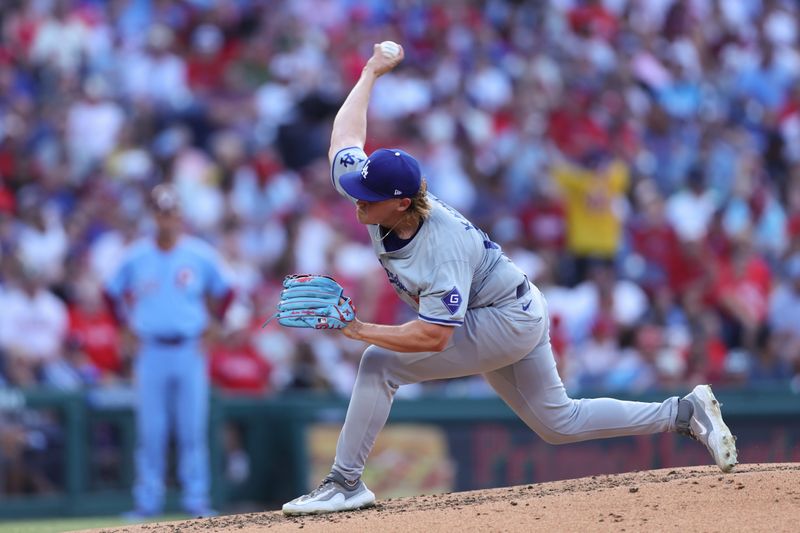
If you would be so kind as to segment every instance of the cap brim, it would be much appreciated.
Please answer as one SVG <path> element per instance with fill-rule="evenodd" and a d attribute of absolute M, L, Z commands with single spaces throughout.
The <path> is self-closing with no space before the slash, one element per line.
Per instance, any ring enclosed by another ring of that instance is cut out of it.
<path fill-rule="evenodd" d="M 339 179 L 339 183 L 346 193 L 357 200 L 370 201 L 383 201 L 391 198 L 368 189 L 362 182 L 362 175 L 360 171 L 354 171 L 348 173 L 342 174 Z"/>

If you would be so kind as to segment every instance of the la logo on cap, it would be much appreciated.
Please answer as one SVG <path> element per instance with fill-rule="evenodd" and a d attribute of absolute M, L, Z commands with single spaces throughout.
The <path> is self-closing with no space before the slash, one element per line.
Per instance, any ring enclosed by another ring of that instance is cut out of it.
<path fill-rule="evenodd" d="M 414 196 L 421 188 L 422 175 L 419 163 L 411 156 L 399 149 L 389 149 L 381 148 L 372 153 L 358 170 L 342 174 L 339 178 L 339 184 L 350 197 L 363 201 L 376 202 L 388 199 Z"/>

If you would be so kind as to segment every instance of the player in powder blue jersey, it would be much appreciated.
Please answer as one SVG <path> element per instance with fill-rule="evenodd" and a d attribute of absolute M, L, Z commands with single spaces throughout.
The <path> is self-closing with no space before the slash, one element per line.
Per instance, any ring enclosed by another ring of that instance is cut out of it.
<path fill-rule="evenodd" d="M 456 211 L 427 192 L 418 161 L 400 149 L 380 149 L 367 156 L 364 151 L 369 99 L 375 81 L 402 61 L 403 53 L 386 53 L 386 46 L 376 45 L 357 82 L 335 118 L 329 152 L 332 183 L 339 193 L 355 201 L 357 220 L 367 227 L 376 255 L 398 295 L 418 313 L 418 318 L 402 325 L 383 325 L 360 322 L 357 318 L 341 330 L 347 337 L 370 344 L 363 354 L 330 474 L 310 493 L 285 504 L 282 511 L 288 515 L 331 512 L 372 506 L 376 498 L 360 478 L 368 455 L 388 417 L 394 395 L 400 385 L 480 374 L 530 428 L 548 443 L 560 444 L 593 439 L 676 431 L 703 442 L 722 471 L 730 471 L 737 462 L 734 439 L 721 416 L 718 403 L 707 385 L 700 385 L 684 398 L 672 397 L 658 403 L 629 402 L 608 398 L 574 400 L 569 398 L 557 372 L 549 337 L 550 325 L 546 302 L 537 287 L 504 255 L 498 245 Z"/>
<path fill-rule="evenodd" d="M 137 439 L 135 484 L 133 492 L 136 508 L 124 516 L 130 520 L 144 519 L 162 513 L 164 503 L 167 448 L 170 427 L 175 427 L 178 449 L 178 474 L 183 490 L 182 506 L 191 517 L 216 515 L 209 503 L 209 461 L 207 445 L 207 431 L 209 382 L 202 338 L 213 320 L 221 320 L 233 293 L 220 257 L 208 244 L 197 238 L 182 234 L 182 219 L 177 193 L 171 185 L 161 184 L 154 188 L 151 196 L 158 230 L 154 239 L 144 239 L 132 245 L 118 269 L 105 285 L 116 315 L 137 339 L 138 351 L 134 364 Z"/>

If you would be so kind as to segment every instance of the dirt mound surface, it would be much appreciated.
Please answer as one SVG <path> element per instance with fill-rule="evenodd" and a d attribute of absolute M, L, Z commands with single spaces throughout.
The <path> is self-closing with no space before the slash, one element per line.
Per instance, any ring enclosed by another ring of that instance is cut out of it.
<path fill-rule="evenodd" d="M 372 509 L 315 516 L 288 518 L 277 512 L 243 514 L 181 522 L 137 525 L 108 531 L 132 533 L 225 531 L 246 533 L 256 531 L 285 532 L 352 532 L 357 531 L 450 532 L 455 530 L 505 532 L 555 531 L 610 531 L 795 532 L 800 524 L 800 463 L 784 464 L 750 464 L 737 466 L 733 473 L 723 474 L 715 467 L 690 467 L 598 476 L 497 489 L 424 496 L 381 501 Z"/>

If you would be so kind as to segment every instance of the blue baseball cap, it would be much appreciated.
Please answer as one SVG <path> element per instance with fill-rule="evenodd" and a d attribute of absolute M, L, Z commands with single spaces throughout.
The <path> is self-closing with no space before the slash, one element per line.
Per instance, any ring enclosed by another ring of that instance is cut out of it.
<path fill-rule="evenodd" d="M 351 196 L 359 200 L 375 202 L 395 198 L 413 197 L 418 193 L 421 185 L 421 172 L 419 164 L 410 154 L 398 149 L 378 149 L 371 154 L 360 171 L 349 172 L 340 176 L 339 182 L 343 189 Z"/>

